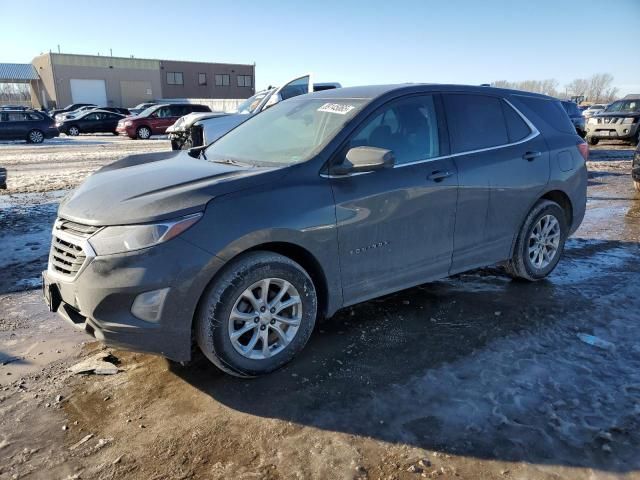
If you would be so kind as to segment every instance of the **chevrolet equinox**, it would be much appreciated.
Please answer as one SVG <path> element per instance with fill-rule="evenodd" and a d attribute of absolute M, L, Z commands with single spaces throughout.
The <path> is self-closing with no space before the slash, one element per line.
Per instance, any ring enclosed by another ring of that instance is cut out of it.
<path fill-rule="evenodd" d="M 43 290 L 49 308 L 107 345 L 160 354 L 175 361 L 189 361 L 194 344 L 219 368 L 236 376 L 258 376 L 282 366 L 304 348 L 319 317 L 328 317 L 345 306 L 478 267 L 501 263 L 512 277 L 534 282 L 547 276 L 558 264 L 566 238 L 578 228 L 585 214 L 588 150 L 558 100 L 546 96 L 488 87 L 444 85 L 399 85 L 343 88 L 304 95 L 276 105 L 246 121 L 206 148 L 127 157 L 99 170 L 62 201 L 54 227 L 48 269 L 43 275 Z"/>

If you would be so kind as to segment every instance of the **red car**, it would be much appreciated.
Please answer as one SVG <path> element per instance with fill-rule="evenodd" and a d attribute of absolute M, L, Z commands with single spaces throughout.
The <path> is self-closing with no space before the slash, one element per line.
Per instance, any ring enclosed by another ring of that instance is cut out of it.
<path fill-rule="evenodd" d="M 121 120 L 117 125 L 116 132 L 121 135 L 126 135 L 132 139 L 148 139 L 153 135 L 157 135 L 164 134 L 166 129 L 174 123 L 179 118 L 185 115 L 195 112 L 211 112 L 209 106 L 194 104 L 161 104 L 154 105 L 141 112 L 138 116 L 130 117 Z"/>

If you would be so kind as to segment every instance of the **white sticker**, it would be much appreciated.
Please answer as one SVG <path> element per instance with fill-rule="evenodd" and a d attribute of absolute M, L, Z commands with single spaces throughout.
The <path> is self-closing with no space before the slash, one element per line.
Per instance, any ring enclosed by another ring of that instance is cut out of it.
<path fill-rule="evenodd" d="M 356 107 L 352 105 L 339 104 L 331 103 L 326 103 L 320 107 L 317 111 L 321 112 L 334 113 L 344 115 L 348 113 Z"/>

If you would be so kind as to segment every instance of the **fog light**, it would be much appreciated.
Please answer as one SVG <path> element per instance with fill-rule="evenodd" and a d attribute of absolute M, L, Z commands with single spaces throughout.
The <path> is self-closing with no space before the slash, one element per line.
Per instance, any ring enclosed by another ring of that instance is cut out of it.
<path fill-rule="evenodd" d="M 134 301 L 131 309 L 131 313 L 141 320 L 152 322 L 157 322 L 160 318 L 165 298 L 170 288 L 163 289 L 146 292 L 138 295 Z"/>

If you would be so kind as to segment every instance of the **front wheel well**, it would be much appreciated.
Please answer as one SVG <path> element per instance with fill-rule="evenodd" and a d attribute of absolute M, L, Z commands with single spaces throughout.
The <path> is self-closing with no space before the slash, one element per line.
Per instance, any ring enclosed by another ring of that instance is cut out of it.
<path fill-rule="evenodd" d="M 282 242 L 271 242 L 254 246 L 247 251 L 267 251 L 277 253 L 289 258 L 297 263 L 308 273 L 312 280 L 316 289 L 318 304 L 318 314 L 320 318 L 326 317 L 328 306 L 328 290 L 326 277 L 324 271 L 314 255 L 304 248 L 292 243 Z"/>
<path fill-rule="evenodd" d="M 545 199 L 555 202 L 562 208 L 565 213 L 565 217 L 567 224 L 568 228 L 570 229 L 573 222 L 573 209 L 571 201 L 567 194 L 559 190 L 554 190 L 547 193 L 540 198 Z"/>

